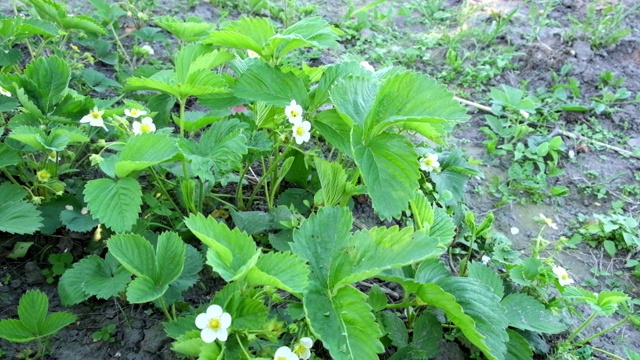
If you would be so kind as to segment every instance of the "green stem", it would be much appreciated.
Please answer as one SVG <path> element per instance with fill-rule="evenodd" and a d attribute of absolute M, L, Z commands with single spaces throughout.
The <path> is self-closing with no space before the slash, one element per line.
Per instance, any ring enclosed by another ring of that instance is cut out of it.
<path fill-rule="evenodd" d="M 253 358 L 251 356 L 248 352 L 243 345 L 239 337 L 238 333 L 235 333 L 236 338 L 238 343 L 240 346 L 244 354 L 249 360 Z"/>
<path fill-rule="evenodd" d="M 113 25 L 113 23 L 110 23 L 109 26 L 111 30 L 117 45 L 121 52 L 122 52 L 123 56 L 129 65 L 131 70 L 129 71 L 133 71 L 133 66 L 132 62 L 122 44 L 117 34 Z"/>
<path fill-rule="evenodd" d="M 160 306 L 167 319 L 171 322 L 175 321 L 175 320 L 171 315 L 168 310 L 165 302 L 163 297 L 160 297 L 159 300 Z"/>
<path fill-rule="evenodd" d="M 248 204 L 252 204 L 253 200 L 257 194 L 260 188 L 264 183 L 266 179 L 270 177 L 271 174 L 280 162 L 284 157 L 288 151 L 284 151 L 279 155 L 275 161 L 270 164 L 269 168 L 262 176 L 259 181 L 254 188 L 249 199 Z M 265 192 L 268 198 L 269 193 L 267 185 L 265 183 Z"/>
<path fill-rule="evenodd" d="M 569 337 L 565 341 L 569 342 L 575 338 L 587 325 L 596 317 L 596 312 L 594 311 L 575 331 L 569 335 Z"/>
<path fill-rule="evenodd" d="M 602 353 L 616 360 L 625 360 L 625 359 L 612 353 L 599 348 L 593 347 L 591 347 L 592 350 L 598 352 Z"/>
<path fill-rule="evenodd" d="M 476 240 L 476 236 L 472 234 L 472 238 L 469 244 L 469 249 L 467 253 L 466 260 L 462 265 L 462 266 L 459 273 L 460 276 L 464 276 L 466 273 L 466 269 L 471 259 L 471 256 L 473 252 L 473 246 Z"/>
<path fill-rule="evenodd" d="M 151 172 L 151 173 L 155 180 L 158 186 L 163 193 L 169 200 L 177 211 L 183 215 L 180 208 L 175 202 L 168 192 L 154 169 L 152 167 L 150 168 Z M 173 222 L 172 225 L 173 227 Z"/>
<path fill-rule="evenodd" d="M 248 164 L 244 167 L 243 167 L 239 175 L 239 179 L 237 188 L 236 189 L 236 204 L 239 209 L 244 209 L 243 185 L 244 178 L 246 175 L 250 167 L 250 164 Z"/>
<path fill-rule="evenodd" d="M 587 338 L 572 344 L 570 345 L 573 346 L 580 346 L 585 344 L 605 334 L 622 325 L 628 321 L 629 319 L 630 318 L 626 317 L 625 318 L 609 327 Z"/>

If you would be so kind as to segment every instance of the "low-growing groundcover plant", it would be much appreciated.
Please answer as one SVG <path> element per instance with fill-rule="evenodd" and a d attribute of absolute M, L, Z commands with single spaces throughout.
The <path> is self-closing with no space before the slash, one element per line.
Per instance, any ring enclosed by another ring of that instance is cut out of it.
<path fill-rule="evenodd" d="M 493 359 L 533 359 L 534 353 L 575 358 L 595 336 L 577 339 L 593 318 L 624 310 L 624 321 L 638 322 L 627 295 L 616 291 L 595 294 L 574 285 L 568 272 L 543 253 L 549 243 L 540 233 L 534 240 L 533 255 L 521 260 L 491 227 L 491 214 L 477 226 L 474 214 L 464 206 L 464 188 L 469 177 L 480 175 L 459 149 L 449 147 L 448 138 L 454 126 L 470 118 L 450 92 L 427 75 L 397 67 L 376 69 L 365 61 L 343 61 L 314 67 L 306 62 L 308 52 L 335 48 L 341 32 L 319 17 L 307 17 L 287 27 L 277 27 L 267 18 L 245 17 L 219 25 L 192 18 L 159 17 L 156 26 L 135 29 L 133 44 L 123 44 L 118 34 L 122 8 L 103 1 L 93 0 L 97 16 L 72 15 L 56 1 L 27 1 L 37 18 L 3 17 L 1 35 L 10 40 L 0 74 L 2 122 L 0 199 L 0 231 L 16 234 L 53 234 L 57 231 L 91 232 L 95 241 L 60 277 L 56 288 L 62 304 L 69 307 L 92 298 L 147 305 L 162 312 L 172 349 L 179 357 L 209 359 L 311 359 L 434 358 L 447 340 L 464 345 L 471 357 Z M 19 320 L 0 321 L 0 336 L 11 341 L 40 340 L 76 320 L 70 313 L 47 315 L 46 295 L 28 291 L 18 305 Z M 520 152 L 542 173 L 556 164 L 562 144 L 552 138 Z M 166 62 L 152 61 L 145 41 L 154 40 L 161 27 L 177 39 L 174 55 Z M 389 225 L 366 228 L 353 216 L 354 196 L 369 200 L 376 214 Z M 215 281 L 224 285 L 210 289 L 212 300 L 187 304 L 183 294 L 198 282 L 207 287 Z M 577 304 L 589 304 L 594 311 L 579 327 L 569 330 L 569 320 Z M 543 346 L 546 334 L 558 334 L 571 331 L 555 349 Z M 68 45 L 87 49 L 88 57 L 71 57 L 63 50 Z M 91 66 L 94 57 L 114 67 L 107 76 Z M 27 59 L 11 50 L 20 43 L 30 50 Z M 109 43 L 116 44 L 115 56 L 107 56 Z M 40 346 L 35 357 L 43 357 L 47 344 Z M 32 306 L 38 320 L 25 313 Z"/>

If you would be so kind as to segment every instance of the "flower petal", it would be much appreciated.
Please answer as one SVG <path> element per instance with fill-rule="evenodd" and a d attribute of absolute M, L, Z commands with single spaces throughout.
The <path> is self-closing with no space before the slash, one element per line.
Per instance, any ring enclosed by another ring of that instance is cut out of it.
<path fill-rule="evenodd" d="M 201 339 L 206 343 L 210 343 L 214 342 L 217 338 L 217 336 L 218 334 L 212 330 L 208 328 L 206 328 L 201 331 Z"/>
<path fill-rule="evenodd" d="M 228 337 L 228 333 L 227 329 L 222 328 L 217 331 L 217 338 L 221 341 L 226 341 Z"/>
<path fill-rule="evenodd" d="M 230 327 L 232 320 L 232 318 L 230 314 L 225 312 L 220 317 L 220 325 L 222 329 L 225 329 Z"/>
<path fill-rule="evenodd" d="M 212 318 L 221 318 L 219 317 L 223 314 L 223 310 L 219 305 L 215 304 L 210 306 L 209 306 L 206 312 L 207 315 Z"/>
<path fill-rule="evenodd" d="M 300 343 L 305 347 L 308 348 L 312 348 L 313 344 L 313 340 L 311 338 L 307 337 L 304 337 L 300 339 Z"/>
<path fill-rule="evenodd" d="M 195 324 L 199 329 L 203 329 L 207 328 L 210 318 L 206 313 L 202 313 L 197 316 L 195 320 Z"/>

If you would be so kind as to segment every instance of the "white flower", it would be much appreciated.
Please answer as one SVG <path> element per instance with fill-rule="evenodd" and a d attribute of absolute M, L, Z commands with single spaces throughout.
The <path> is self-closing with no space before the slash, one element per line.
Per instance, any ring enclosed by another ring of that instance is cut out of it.
<path fill-rule="evenodd" d="M 204 342 L 209 343 L 213 342 L 217 339 L 224 342 L 228 337 L 228 328 L 230 327 L 232 319 L 229 313 L 224 312 L 222 308 L 218 305 L 212 305 L 207 308 L 206 312 L 198 315 L 195 320 L 196 326 L 203 331 L 201 331 L 201 337 Z"/>
<path fill-rule="evenodd" d="M 88 213 L 88 209 L 87 207 L 83 207 L 80 212 L 83 215 L 87 215 Z"/>
<path fill-rule="evenodd" d="M 156 131 L 156 127 L 151 117 L 144 117 L 140 122 L 135 120 L 132 124 L 132 130 L 135 135 L 138 135 L 143 133 L 154 132 Z"/>
<path fill-rule="evenodd" d="M 574 280 L 570 278 L 569 274 L 567 272 L 563 267 L 559 266 L 553 266 L 552 270 L 557 277 L 558 281 L 561 286 L 566 286 L 571 284 L 574 283 Z"/>
<path fill-rule="evenodd" d="M 147 114 L 147 111 L 146 111 L 133 108 L 131 109 L 125 109 L 124 114 L 125 112 L 125 115 L 133 118 L 137 118 L 139 117 Z"/>
<path fill-rule="evenodd" d="M 487 265 L 491 260 L 491 258 L 489 256 L 485 255 L 483 255 L 481 259 L 481 262 L 485 265 Z"/>
<path fill-rule="evenodd" d="M 150 45 L 145 45 L 140 48 L 144 53 L 145 53 L 149 55 L 154 55 L 155 53 L 153 49 Z"/>
<path fill-rule="evenodd" d="M 48 154 L 47 160 L 54 162 L 56 162 L 58 159 L 57 153 L 54 151 L 52 151 L 52 152 Z"/>
<path fill-rule="evenodd" d="M 278 348 L 274 356 L 274 360 L 299 360 L 299 358 L 289 347 L 285 346 Z"/>
<path fill-rule="evenodd" d="M 260 58 L 260 55 L 256 52 L 252 50 L 248 49 L 247 52 L 249 58 Z"/>
<path fill-rule="evenodd" d="M 527 111 L 523 110 L 520 110 L 519 113 L 526 119 L 528 119 L 530 115 Z"/>
<path fill-rule="evenodd" d="M 436 154 L 428 154 L 428 156 L 424 157 L 422 157 L 419 161 L 421 170 L 429 172 L 436 170 L 440 168 L 440 164 L 438 161 L 438 155 Z"/>
<path fill-rule="evenodd" d="M 0 86 L 0 94 L 7 97 L 11 97 L 12 96 L 11 92 L 10 92 L 4 88 Z"/>
<path fill-rule="evenodd" d="M 366 61 L 362 61 L 361 63 L 360 61 L 360 66 L 366 70 L 370 71 L 371 72 L 375 72 L 375 68 Z"/>
<path fill-rule="evenodd" d="M 307 337 L 302 337 L 304 338 L 301 338 L 298 344 L 294 349 L 293 351 L 295 354 L 299 356 L 299 358 L 304 360 L 309 359 L 311 355 L 311 351 L 310 351 L 313 345 L 313 341 L 311 338 Z"/>
<path fill-rule="evenodd" d="M 310 132 L 311 126 L 310 122 L 306 121 L 302 121 L 294 124 L 292 128 L 293 136 L 295 138 L 296 144 L 300 145 L 301 144 L 310 140 Z"/>
<path fill-rule="evenodd" d="M 286 106 L 285 109 L 285 114 L 288 118 L 288 121 L 293 124 L 297 123 L 302 121 L 302 118 L 303 110 L 301 106 L 297 104 L 295 100 L 291 100 L 290 105 Z"/>
<path fill-rule="evenodd" d="M 511 226 L 510 231 L 512 235 L 516 235 L 518 234 L 520 230 L 516 227 L 512 227 Z"/>
<path fill-rule="evenodd" d="M 548 226 L 555 230 L 559 229 L 558 228 L 556 224 L 554 223 L 552 219 L 546 217 L 544 214 L 540 213 L 539 216 Z"/>
<path fill-rule="evenodd" d="M 104 111 L 100 111 L 97 107 L 93 107 L 95 108 L 88 114 L 83 117 L 80 121 L 80 123 L 89 123 L 90 126 L 101 127 L 107 130 L 107 129 L 102 118 Z"/>
<path fill-rule="evenodd" d="M 69 211 L 72 211 L 73 210 L 73 206 L 71 205 L 65 205 L 65 209 Z"/>

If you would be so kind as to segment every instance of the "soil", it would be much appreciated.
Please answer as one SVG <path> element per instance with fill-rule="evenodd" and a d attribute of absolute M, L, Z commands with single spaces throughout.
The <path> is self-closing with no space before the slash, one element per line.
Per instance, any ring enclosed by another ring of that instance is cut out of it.
<path fill-rule="evenodd" d="M 554 242 L 561 236 L 571 236 L 575 230 L 578 215 L 605 214 L 620 196 L 619 185 L 636 183 L 634 177 L 640 170 L 640 161 L 636 158 L 623 156 L 617 152 L 568 138 L 564 139 L 569 149 L 574 150 L 575 158 L 563 157 L 560 166 L 565 172 L 555 183 L 569 187 L 571 191 L 567 197 L 546 199 L 539 204 L 528 203 L 524 205 L 513 203 L 496 207 L 497 199 L 489 195 L 486 181 L 494 175 L 506 180 L 506 168 L 488 156 L 482 143 L 487 138 L 479 129 L 484 124 L 484 114 L 471 108 L 472 119 L 457 130 L 453 137 L 469 156 L 483 161 L 484 180 L 475 179 L 469 184 L 468 205 L 478 214 L 495 213 L 494 228 L 509 237 L 516 251 L 529 252 L 532 240 L 540 231 L 540 224 L 532 219 L 541 213 L 552 217 L 560 228 L 546 232 L 546 238 Z M 533 30 L 528 20 L 532 1 L 481 1 L 486 13 L 491 8 L 507 12 L 517 10 L 500 41 L 500 46 L 511 45 L 523 55 L 515 58 L 515 69 L 506 71 L 494 78 L 489 85 L 505 84 L 517 87 L 524 83 L 531 89 L 553 86 L 549 70 L 558 71 L 565 63 L 573 66 L 569 74 L 580 82 L 583 100 L 596 96 L 599 75 L 606 70 L 626 79 L 623 85 L 635 96 L 640 90 L 640 17 L 637 11 L 625 18 L 623 24 L 634 32 L 613 46 L 595 50 L 582 39 L 570 40 L 569 33 L 571 23 L 567 14 L 579 18 L 585 16 L 587 0 L 560 0 L 548 17 L 558 23 L 541 29 L 537 41 L 531 42 L 526 40 Z M 78 321 L 64 329 L 52 339 L 50 359 L 175 359 L 161 325 L 163 315 L 147 306 L 133 306 L 114 301 L 88 301 L 70 308 L 60 307 L 55 286 L 47 284 L 41 270 L 48 266 L 36 253 L 30 260 L 15 262 L 0 256 L 0 318 L 16 317 L 16 306 L 21 295 L 29 289 L 40 289 L 48 293 L 51 311 L 68 311 L 78 315 Z M 611 274 L 619 270 L 623 273 L 617 279 L 628 294 L 640 297 L 639 284 L 624 270 L 625 258 L 609 258 L 601 247 L 593 248 L 581 243 L 576 249 L 568 249 L 559 255 L 558 262 L 567 269 L 579 285 L 585 280 L 595 278 L 598 284 L 593 290 L 601 291 L 612 278 L 605 276 L 595 277 L 591 269 L 604 270 Z M 640 148 L 640 134 L 639 105 L 631 103 L 610 115 L 598 115 L 591 113 L 564 113 L 557 124 L 573 132 L 577 125 L 589 123 L 589 117 L 595 117 L 606 131 L 624 134 L 614 146 L 629 150 Z M 591 343 L 624 358 L 623 345 L 640 353 L 640 328 L 626 325 Z M 579 186 L 586 183 L 585 169 L 599 172 L 608 195 L 600 199 L 580 193 Z M 322 1 L 303 1 L 318 4 L 318 12 L 333 23 L 343 21 L 347 3 L 337 0 Z M 192 8 L 181 4 L 180 15 L 195 15 L 213 23 L 220 18 L 219 8 L 207 2 L 200 2 Z M 365 226 L 380 224 L 366 203 L 357 202 L 356 215 Z M 186 301 L 197 305 L 208 301 L 211 294 L 197 287 L 186 294 Z M 117 324 L 111 341 L 93 341 L 91 334 L 110 324 Z M 8 359 L 18 358 L 18 352 L 26 346 L 0 340 L 0 348 Z M 586 335 L 595 333 L 618 321 L 614 319 L 597 319 L 586 331 Z M 640 200 L 637 195 L 627 202 L 624 209 L 628 215 L 637 217 L 640 210 Z M 401 31 L 424 32 L 429 30 L 397 18 L 396 24 Z M 470 99 L 481 103 L 487 100 L 486 93 L 477 93 L 469 89 L 457 89 L 471 94 Z M 171 1 L 159 0 L 160 8 L 178 12 Z M 460 359 L 465 356 L 456 347 L 445 358 Z M 90 7 L 86 1 L 70 1 L 74 9 Z M 10 248 L 17 237 L 3 240 L 2 248 Z M 351 43 L 345 42 L 339 51 L 349 52 Z M 39 245 L 56 244 L 46 239 L 39 239 Z M 623 0 L 628 7 L 634 6 L 636 0 Z M 8 13 L 8 5 L 0 5 L 0 12 Z M 460 6 L 458 1 L 450 0 L 447 6 Z M 511 226 L 520 230 L 516 236 L 510 233 Z M 486 15 L 479 15 L 474 21 L 486 21 Z M 435 59 L 441 49 L 434 49 L 432 55 Z M 329 53 L 324 60 L 338 55 Z M 584 308 L 586 318 L 591 311 Z M 363 30 L 362 36 L 372 35 Z M 420 63 L 415 68 L 425 69 Z"/>

